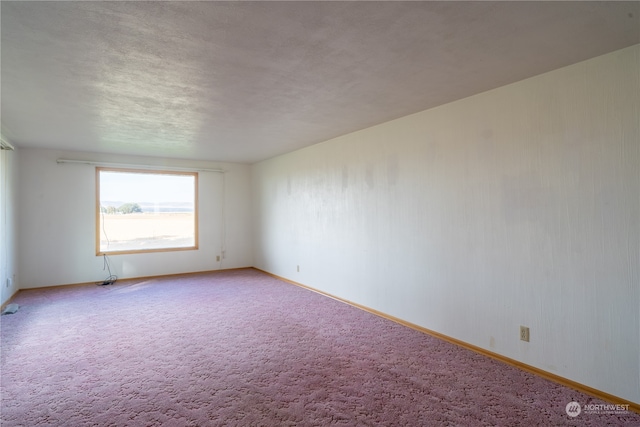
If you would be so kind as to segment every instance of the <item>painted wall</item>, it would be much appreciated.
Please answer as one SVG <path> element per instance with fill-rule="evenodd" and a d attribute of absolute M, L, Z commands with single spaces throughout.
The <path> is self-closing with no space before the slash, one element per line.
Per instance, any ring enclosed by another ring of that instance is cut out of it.
<path fill-rule="evenodd" d="M 253 165 L 255 243 L 254 258 L 256 267 L 634 402 L 640 402 L 640 287 L 639 283 L 640 153 L 640 45 L 635 46 L 303 149 Z M 519 325 L 530 326 L 531 342 L 519 341 Z"/>
<path fill-rule="evenodd" d="M 16 208 L 17 182 L 17 151 L 10 151 L 0 150 L 0 290 L 0 306 L 8 301 L 18 290 L 17 262 L 17 238 L 16 234 L 17 222 Z"/>
<path fill-rule="evenodd" d="M 21 289 L 56 285 L 100 281 L 109 275 L 103 268 L 103 258 L 95 255 L 95 166 L 80 164 L 57 164 L 57 158 L 76 159 L 163 166 L 221 168 L 229 171 L 224 175 L 225 187 L 223 192 L 223 175 L 215 172 L 199 172 L 199 250 L 110 256 L 112 272 L 121 278 L 139 277 L 252 266 L 250 199 L 250 168 L 246 165 L 170 160 L 33 149 L 22 149 L 19 161 L 19 210 L 20 215 L 19 234 L 19 269 Z M 225 258 L 216 263 L 216 256 L 222 254 L 223 234 L 226 234 Z M 224 194 L 224 231 L 222 204 Z"/>

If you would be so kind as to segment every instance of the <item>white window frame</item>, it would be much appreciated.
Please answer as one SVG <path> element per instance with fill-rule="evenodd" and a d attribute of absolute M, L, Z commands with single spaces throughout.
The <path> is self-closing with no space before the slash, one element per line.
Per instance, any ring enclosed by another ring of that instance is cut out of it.
<path fill-rule="evenodd" d="M 96 256 L 126 254 L 135 254 L 161 252 L 177 251 L 198 250 L 199 246 L 198 241 L 198 176 L 198 172 L 190 172 L 147 169 L 117 168 L 113 167 L 96 167 L 96 216 L 95 220 L 96 242 Z M 194 179 L 194 245 L 190 246 L 167 247 L 144 249 L 110 250 L 101 249 L 102 221 L 101 223 L 102 215 L 100 199 L 100 176 L 101 172 L 132 173 L 151 175 L 169 175 L 192 176 Z"/>

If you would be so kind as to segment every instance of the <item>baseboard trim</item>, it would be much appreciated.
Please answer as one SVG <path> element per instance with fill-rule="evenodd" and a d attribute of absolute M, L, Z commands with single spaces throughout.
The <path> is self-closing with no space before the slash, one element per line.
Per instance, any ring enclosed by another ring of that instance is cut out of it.
<path fill-rule="evenodd" d="M 256 270 L 282 281 L 295 285 L 357 308 L 386 319 L 461 347 L 501 362 L 512 366 L 591 396 L 613 404 L 628 405 L 630 410 L 640 414 L 640 404 L 633 402 L 585 385 L 538 368 L 476 346 L 423 327 L 365 306 L 319 290 L 314 288 L 274 274 L 256 267 L 252 267 Z"/>
<path fill-rule="evenodd" d="M 188 276 L 204 274 L 208 274 L 222 272 L 227 272 L 237 270 L 253 269 L 253 267 L 240 267 L 224 269 L 209 270 L 192 272 L 176 273 L 162 275 L 144 276 L 125 278 L 118 278 L 117 282 L 126 282 L 148 280 L 167 278 Z M 11 299 L 15 297 L 18 292 L 28 291 L 43 290 L 60 288 L 81 287 L 79 286 L 95 285 L 101 282 L 99 281 L 94 281 L 90 282 L 85 282 L 38 287 L 20 289 L 13 295 Z"/>

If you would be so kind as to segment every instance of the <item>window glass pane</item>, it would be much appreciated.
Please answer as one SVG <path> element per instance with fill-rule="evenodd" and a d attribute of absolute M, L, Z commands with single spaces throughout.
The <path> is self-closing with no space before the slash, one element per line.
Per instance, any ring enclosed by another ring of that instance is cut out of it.
<path fill-rule="evenodd" d="M 116 170 L 103 168 L 98 168 L 98 191 L 99 203 L 98 210 L 97 233 L 99 244 L 98 253 L 106 253 L 140 251 L 154 251 L 170 249 L 197 249 L 197 201 L 196 197 L 197 173 Z"/>

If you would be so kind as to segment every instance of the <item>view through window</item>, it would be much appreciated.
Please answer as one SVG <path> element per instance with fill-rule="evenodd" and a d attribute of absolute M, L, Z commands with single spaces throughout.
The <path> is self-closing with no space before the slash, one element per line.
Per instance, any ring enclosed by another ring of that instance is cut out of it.
<path fill-rule="evenodd" d="M 105 254 L 197 249 L 197 173 L 105 168 L 98 167 L 96 171 L 97 195 L 97 217 L 96 221 L 97 255 Z"/>

